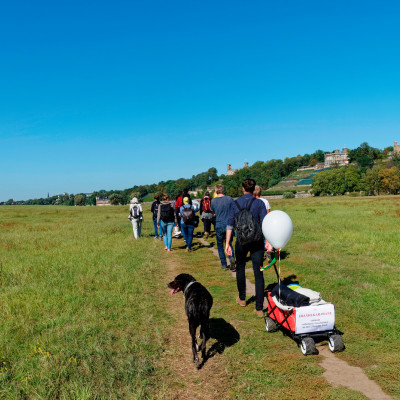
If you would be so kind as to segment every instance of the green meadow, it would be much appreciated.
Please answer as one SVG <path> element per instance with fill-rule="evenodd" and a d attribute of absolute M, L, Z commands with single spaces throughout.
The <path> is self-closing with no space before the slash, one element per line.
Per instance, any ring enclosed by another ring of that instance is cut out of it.
<path fill-rule="evenodd" d="M 294 341 L 280 333 L 266 333 L 263 320 L 254 317 L 253 304 L 243 309 L 235 305 L 236 283 L 229 273 L 221 271 L 217 258 L 196 240 L 193 253 L 184 253 L 182 240 L 173 240 L 173 253 L 167 255 L 160 241 L 154 240 L 149 206 L 145 206 L 145 219 L 142 239 L 134 241 L 126 207 L 2 206 L 0 210 L 0 399 L 159 399 L 190 398 L 183 395 L 186 387 L 194 387 L 211 397 L 215 386 L 222 399 L 365 399 L 363 395 L 342 387 L 333 387 L 322 376 L 324 370 L 318 364 L 320 356 L 303 356 Z M 359 366 L 393 398 L 400 399 L 398 368 L 400 361 L 400 250 L 400 196 L 367 198 L 335 197 L 277 200 L 271 201 L 272 208 L 286 211 L 293 219 L 294 233 L 281 256 L 281 276 L 321 292 L 324 299 L 335 304 L 337 328 L 342 331 L 346 350 L 335 356 L 354 366 Z M 187 322 L 183 319 L 183 297 L 171 296 L 165 284 L 181 271 L 192 274 L 208 288 L 214 297 L 211 319 L 211 338 L 207 347 L 215 350 L 199 372 L 192 364 L 190 346 L 182 346 L 175 330 L 180 325 L 188 339 Z M 274 270 L 264 271 L 266 285 L 277 282 Z M 221 373 L 212 380 L 213 368 Z M 211 236 L 209 242 L 215 246 L 215 237 Z M 253 281 L 252 272 L 246 276 Z"/>

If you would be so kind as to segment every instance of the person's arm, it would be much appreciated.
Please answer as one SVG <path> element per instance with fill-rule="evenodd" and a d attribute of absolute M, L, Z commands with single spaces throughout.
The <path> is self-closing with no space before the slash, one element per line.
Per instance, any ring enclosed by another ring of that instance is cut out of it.
<path fill-rule="evenodd" d="M 143 209 L 141 205 L 139 203 L 140 218 L 142 221 L 143 219 Z"/>
<path fill-rule="evenodd" d="M 225 250 L 226 254 L 230 257 L 232 257 L 232 249 L 230 245 L 230 243 L 232 235 L 233 230 L 227 228 L 226 231 L 226 243 Z"/>
<path fill-rule="evenodd" d="M 161 209 L 161 205 L 160 203 L 158 208 L 157 215 L 157 227 L 159 228 L 160 223 Z"/>

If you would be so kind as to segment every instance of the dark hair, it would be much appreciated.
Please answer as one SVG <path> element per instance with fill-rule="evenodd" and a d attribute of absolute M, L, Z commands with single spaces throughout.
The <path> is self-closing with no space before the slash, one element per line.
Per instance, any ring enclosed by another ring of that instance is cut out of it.
<path fill-rule="evenodd" d="M 170 196 L 169 195 L 165 193 L 164 195 L 163 193 L 163 201 L 169 201 L 170 200 Z"/>
<path fill-rule="evenodd" d="M 206 191 L 204 195 L 204 197 L 209 197 L 210 195 L 209 191 Z"/>
<path fill-rule="evenodd" d="M 256 183 L 254 179 L 246 179 L 242 182 L 242 186 L 245 191 L 245 192 L 252 193 L 253 193 L 256 185 Z"/>
<path fill-rule="evenodd" d="M 154 200 L 157 201 L 159 201 L 160 198 L 159 195 L 155 195 L 157 196 L 154 196 Z"/>

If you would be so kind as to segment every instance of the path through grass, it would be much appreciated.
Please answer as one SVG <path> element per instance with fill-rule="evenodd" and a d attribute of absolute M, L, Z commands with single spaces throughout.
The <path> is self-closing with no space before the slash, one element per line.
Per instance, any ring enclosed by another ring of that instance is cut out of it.
<path fill-rule="evenodd" d="M 220 270 L 218 261 L 208 249 L 196 245 L 197 250 L 189 254 L 178 248 L 183 242 L 174 240 L 172 258 L 166 263 L 162 243 L 152 238 L 152 223 L 147 212 L 143 239 L 133 240 L 126 207 L 97 208 L 21 206 L 0 208 L 0 314 L 1 322 L 0 349 L 0 398 L 85 399 L 144 399 L 187 398 L 187 388 L 197 389 L 193 398 L 200 398 L 218 384 L 218 397 L 229 399 L 277 399 L 288 398 L 309 399 L 363 399 L 363 395 L 343 388 L 333 388 L 324 379 L 316 357 L 304 357 L 293 341 L 279 333 L 267 334 L 261 320 L 253 316 L 253 304 L 243 310 L 235 305 L 236 285 L 230 274 Z M 400 399 L 397 369 L 400 359 L 398 328 L 400 320 L 399 307 L 399 196 L 375 199 L 352 198 L 299 199 L 274 201 L 271 207 L 289 212 L 295 227 L 293 237 L 285 249 L 286 257 L 281 263 L 282 274 L 322 293 L 324 298 L 335 303 L 337 327 L 345 333 L 346 351 L 337 355 L 351 364 L 362 367 L 369 377 L 377 381 L 386 393 Z M 179 272 L 189 272 L 209 288 L 214 297 L 211 323 L 213 336 L 209 344 L 213 356 L 199 372 L 192 366 L 190 344 L 186 349 L 186 321 L 183 311 L 183 298 L 170 296 L 165 284 Z M 265 274 L 267 284 L 276 281 L 272 270 Z M 183 369 L 186 374 L 176 373 L 176 368 Z"/>

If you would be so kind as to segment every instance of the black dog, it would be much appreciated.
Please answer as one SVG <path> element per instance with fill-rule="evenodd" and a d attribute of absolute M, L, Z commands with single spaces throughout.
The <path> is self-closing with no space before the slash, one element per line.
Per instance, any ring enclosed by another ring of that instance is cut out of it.
<path fill-rule="evenodd" d="M 180 274 L 171 282 L 167 285 L 171 289 L 171 295 L 181 291 L 184 293 L 185 299 L 185 309 L 189 324 L 189 331 L 192 338 L 192 342 L 193 362 L 197 365 L 199 361 L 197 352 L 201 349 L 203 361 L 205 360 L 206 354 L 206 342 L 209 337 L 209 317 L 211 308 L 213 303 L 213 299 L 211 295 L 205 287 L 196 281 L 194 277 L 188 274 Z M 200 334 L 199 336 L 202 340 L 201 346 L 197 345 L 196 334 L 196 330 L 200 325 Z"/>

